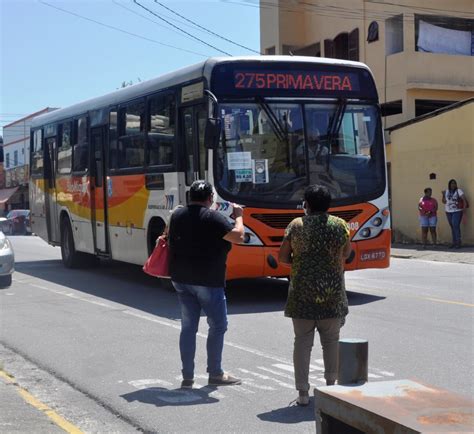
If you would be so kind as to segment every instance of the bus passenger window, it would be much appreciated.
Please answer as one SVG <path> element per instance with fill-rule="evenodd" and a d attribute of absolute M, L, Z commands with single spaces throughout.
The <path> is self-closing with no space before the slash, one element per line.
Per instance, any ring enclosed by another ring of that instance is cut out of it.
<path fill-rule="evenodd" d="M 198 132 L 199 144 L 199 179 L 205 179 L 205 173 L 207 169 L 207 149 L 205 145 L 205 130 L 207 118 L 208 118 L 206 110 L 199 110 L 197 113 Z"/>
<path fill-rule="evenodd" d="M 34 130 L 33 139 L 33 144 L 31 152 L 31 174 L 42 174 L 43 172 L 44 160 L 42 138 L 42 130 L 40 129 L 35 131 Z"/>
<path fill-rule="evenodd" d="M 149 101 L 148 145 L 149 165 L 168 165 L 173 164 L 174 157 L 175 135 L 175 114 L 176 110 L 174 93 L 155 97 Z"/>
<path fill-rule="evenodd" d="M 118 135 L 117 128 L 117 110 L 111 110 L 109 116 L 109 152 L 108 165 L 109 169 L 116 169 L 118 166 L 118 147 L 117 139 Z"/>
<path fill-rule="evenodd" d="M 84 116 L 74 121 L 75 129 L 75 139 L 73 147 L 73 171 L 78 172 L 82 172 L 87 171 L 88 165 L 88 160 L 89 152 L 87 138 L 87 118 L 88 117 Z"/>
<path fill-rule="evenodd" d="M 63 124 L 60 130 L 60 137 L 58 153 L 58 157 L 57 170 L 58 174 L 66 174 L 71 172 L 72 162 L 72 150 L 71 141 L 72 131 L 71 124 L 72 123 L 68 122 Z"/>
<path fill-rule="evenodd" d="M 119 110 L 119 116 L 118 125 L 119 135 L 117 151 L 118 168 L 124 168 L 139 167 L 143 166 L 144 162 L 145 123 L 145 106 L 143 102 L 138 102 L 127 105 Z"/>

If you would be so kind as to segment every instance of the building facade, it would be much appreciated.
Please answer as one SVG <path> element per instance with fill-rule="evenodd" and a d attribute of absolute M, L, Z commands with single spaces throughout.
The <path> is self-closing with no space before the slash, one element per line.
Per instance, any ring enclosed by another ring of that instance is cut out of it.
<path fill-rule="evenodd" d="M 31 122 L 34 117 L 55 109 L 48 107 L 12 122 L 3 127 L 3 153 L 4 159 L 3 164 L 2 177 L 4 180 L 3 186 L 0 190 L 0 210 L 5 212 L 11 209 L 19 208 L 24 209 L 28 208 L 28 187 L 29 165 L 30 141 L 30 130 Z"/>

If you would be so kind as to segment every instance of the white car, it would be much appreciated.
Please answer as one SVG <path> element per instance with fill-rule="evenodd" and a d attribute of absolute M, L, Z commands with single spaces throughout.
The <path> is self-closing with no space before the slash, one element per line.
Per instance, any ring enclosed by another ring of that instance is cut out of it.
<path fill-rule="evenodd" d="M 14 253 L 13 248 L 9 239 L 5 236 L 3 232 L 0 232 L 0 288 L 4 288 L 10 286 L 12 282 L 12 275 L 14 271 Z"/>

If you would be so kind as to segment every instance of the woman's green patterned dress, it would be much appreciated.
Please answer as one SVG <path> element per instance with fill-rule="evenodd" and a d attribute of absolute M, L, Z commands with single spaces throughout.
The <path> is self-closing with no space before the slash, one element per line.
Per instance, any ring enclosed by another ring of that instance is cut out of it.
<path fill-rule="evenodd" d="M 349 237 L 349 229 L 347 224 L 343 219 L 323 213 L 319 213 L 294 219 L 288 226 L 285 232 L 285 238 L 290 242 L 293 254 L 290 286 L 287 303 L 285 310 L 285 315 L 292 318 L 314 320 L 333 318 L 339 318 L 344 319 L 348 312 L 348 304 L 344 281 L 344 271 L 342 251 Z"/>

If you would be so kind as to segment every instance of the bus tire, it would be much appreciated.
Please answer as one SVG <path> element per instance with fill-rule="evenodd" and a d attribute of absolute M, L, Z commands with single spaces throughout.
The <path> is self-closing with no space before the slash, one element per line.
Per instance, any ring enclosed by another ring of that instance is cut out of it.
<path fill-rule="evenodd" d="M 75 249 L 74 239 L 71 224 L 68 218 L 63 218 L 61 226 L 61 255 L 64 266 L 68 268 L 78 268 L 92 266 L 97 263 L 96 258 L 92 255 L 80 252 Z"/>

